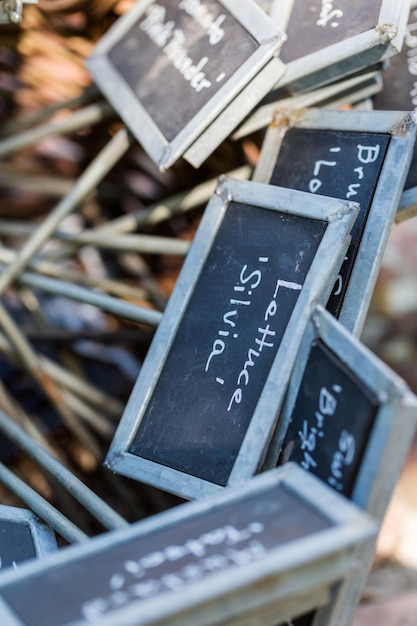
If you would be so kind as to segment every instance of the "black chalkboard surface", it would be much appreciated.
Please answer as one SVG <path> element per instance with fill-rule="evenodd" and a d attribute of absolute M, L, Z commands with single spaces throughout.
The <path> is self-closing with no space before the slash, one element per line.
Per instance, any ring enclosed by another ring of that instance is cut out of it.
<path fill-rule="evenodd" d="M 278 26 L 286 32 L 288 38 L 282 49 L 281 58 L 285 63 L 287 68 L 285 75 L 277 86 L 287 85 L 292 93 L 310 91 L 377 63 L 395 54 L 401 49 L 409 6 L 408 0 L 371 0 L 367 2 L 345 0 L 313 2 L 309 0 L 277 0 L 271 7 L 271 17 Z"/>
<path fill-rule="evenodd" d="M 373 427 L 378 403 L 376 396 L 363 383 L 357 374 L 351 371 L 319 340 L 312 345 L 297 398 L 291 416 L 291 420 L 286 434 L 280 459 L 281 464 L 290 460 L 300 464 L 305 469 L 313 473 L 345 496 L 350 498 L 369 437 Z"/>
<path fill-rule="evenodd" d="M 229 206 L 195 288 L 141 423 L 129 447 L 131 453 L 220 485 L 226 485 L 284 333 L 326 228 L 325 222 L 232 202 Z M 184 410 L 183 401 L 185 397 L 193 417 L 190 429 L 190 413 Z M 274 232 L 279 233 L 279 256 L 277 252 L 277 238 L 269 235 Z"/>
<path fill-rule="evenodd" d="M 106 460 L 111 468 L 175 492 L 184 497 L 200 497 L 208 490 L 215 490 L 243 477 L 253 475 L 264 450 L 285 389 L 298 341 L 315 297 L 322 299 L 331 283 L 325 274 L 336 275 L 347 244 L 347 235 L 357 207 L 344 203 L 336 210 L 337 200 L 317 199 L 309 194 L 248 182 L 223 179 L 209 204 L 163 320 L 151 346 L 157 354 L 149 353 Z"/>
<path fill-rule="evenodd" d="M 402 404 L 407 405 L 415 412 L 417 401 L 403 380 L 398 377 L 362 344 L 348 333 L 333 316 L 318 306 L 314 311 L 302 342 L 293 373 L 288 394 L 281 414 L 270 455 L 269 466 L 293 461 L 325 482 L 331 487 L 365 509 L 373 489 L 380 489 L 385 480 L 381 477 L 381 466 L 384 462 L 384 447 L 388 445 L 390 437 L 400 437 L 395 428 L 395 419 L 404 419 L 399 415 Z M 401 464 L 401 458 L 395 458 L 395 464 Z M 414 421 L 410 421 L 409 427 L 412 431 Z M 410 431 L 403 436 L 407 442 Z M 387 468 L 386 472 L 392 474 L 393 469 Z"/>
<path fill-rule="evenodd" d="M 11 566 L 15 566 L 19 563 L 27 559 L 34 558 L 36 555 L 32 533 L 29 525 L 17 522 L 13 522 L 8 520 L 0 520 L 0 565 L 1 569 Z"/>
<path fill-rule="evenodd" d="M 32 566 L 0 581 L 0 621 L 9 626 L 77 626 L 105 623 L 109 626 L 149 624 L 214 624 L 245 610 L 275 605 L 279 614 L 279 608 L 305 590 L 323 587 L 344 576 L 353 563 L 349 553 L 354 545 L 375 534 L 375 526 L 369 518 L 295 465 L 290 465 L 257 477 L 242 487 L 201 502 L 183 505 L 128 528 L 92 540 L 85 545 L 67 549 L 41 566 Z"/>
<path fill-rule="evenodd" d="M 222 114 L 241 92 L 247 89 L 254 106 L 269 90 L 284 72 L 284 65 L 275 57 L 283 41 L 283 35 L 256 4 L 249 0 L 140 0 L 118 20 L 97 45 L 87 64 L 98 85 L 138 140 L 162 169 L 166 169 L 190 147 L 202 133 L 207 133 L 212 123 Z M 224 122 L 223 135 L 229 133 L 248 112 L 242 102 L 242 112 L 237 111 Z M 258 74 L 264 77 L 264 86 L 258 84 L 251 88 L 251 82 Z"/>

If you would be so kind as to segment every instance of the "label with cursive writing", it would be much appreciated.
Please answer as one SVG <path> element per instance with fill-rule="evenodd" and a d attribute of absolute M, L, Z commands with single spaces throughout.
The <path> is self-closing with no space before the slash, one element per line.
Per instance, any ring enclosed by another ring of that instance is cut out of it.
<path fill-rule="evenodd" d="M 360 203 L 360 211 L 351 233 L 352 239 L 343 264 L 327 306 L 328 310 L 335 316 L 339 316 L 351 273 L 356 259 L 362 236 L 390 139 L 390 134 L 345 131 L 339 131 L 291 128 L 286 133 L 269 183 L 332 197 L 354 201 Z"/>
<path fill-rule="evenodd" d="M 297 462 L 305 469 L 320 478 L 346 497 L 351 495 L 367 442 L 374 423 L 377 406 L 376 398 L 354 374 L 346 368 L 324 344 L 316 342 L 312 347 L 305 369 L 293 410 L 280 457 L 279 463 L 291 461 Z"/>
<path fill-rule="evenodd" d="M 125 623 L 122 615 L 118 620 L 118 611 L 134 606 L 140 617 L 142 606 L 148 607 L 153 601 L 155 607 L 175 598 L 182 598 L 185 606 L 189 595 L 199 593 L 201 598 L 202 583 L 209 585 L 218 576 L 227 573 L 233 577 L 244 568 L 259 571 L 272 550 L 331 528 L 332 522 L 323 515 L 317 506 L 312 507 L 280 484 L 209 510 L 186 515 L 178 521 L 158 527 L 142 532 L 140 526 L 126 538 L 109 538 L 106 547 L 87 553 L 78 552 L 78 557 L 64 559 L 34 576 L 23 578 L 16 584 L 2 584 L 2 599 L 8 603 L 26 626 L 53 626 L 68 624 L 100 624 L 113 617 L 112 624 Z"/>
<path fill-rule="evenodd" d="M 337 28 L 340 26 L 340 22 L 344 15 L 343 10 L 334 7 L 333 2 L 328 0 L 322 0 L 321 6 L 320 15 L 316 22 L 317 25 L 325 28 L 330 26 L 332 28 Z"/>
<path fill-rule="evenodd" d="M 129 450 L 133 454 L 223 486 L 227 482 L 305 279 L 326 229 L 326 222 L 232 202 L 228 207 L 198 280 L 156 385 Z"/>
<path fill-rule="evenodd" d="M 377 25 L 382 2 L 378 0 L 370 0 L 366 2 L 359 0 L 320 0 L 314 3 L 309 0 L 294 0 L 291 16 L 286 31 L 288 38 L 282 49 L 280 57 L 286 64 L 318 51 L 328 46 L 339 43 L 354 36 L 372 29 Z"/>
<path fill-rule="evenodd" d="M 217 92 L 221 87 L 254 52 L 258 45 L 252 37 L 217 0 L 158 0 L 150 4 L 142 17 L 110 51 L 108 56 L 155 122 L 167 140 L 171 141 Z M 175 97 L 176 106 L 171 106 Z"/>

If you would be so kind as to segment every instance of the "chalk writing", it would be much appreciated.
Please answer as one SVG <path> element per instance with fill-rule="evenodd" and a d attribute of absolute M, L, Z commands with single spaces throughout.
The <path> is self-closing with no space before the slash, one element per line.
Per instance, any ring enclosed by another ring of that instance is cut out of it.
<path fill-rule="evenodd" d="M 329 484 L 339 491 L 342 491 L 343 487 L 343 471 L 344 467 L 351 465 L 355 456 L 355 438 L 347 430 L 343 430 L 341 433 L 338 444 L 339 448 L 334 454 L 331 464 L 331 473 L 327 480 Z"/>
<path fill-rule="evenodd" d="M 335 20 L 337 20 L 343 17 L 343 11 L 339 9 L 333 9 L 333 2 L 326 0 L 322 0 L 322 4 L 320 12 L 320 16 L 316 23 L 319 26 L 326 27 L 330 23 L 330 27 L 337 28 L 340 22 Z"/>
<path fill-rule="evenodd" d="M 146 11 L 146 18 L 140 25 L 140 29 L 144 31 L 157 46 L 160 47 L 186 81 L 190 82 L 191 87 L 198 93 L 203 89 L 211 86 L 211 82 L 207 80 L 205 72 L 202 70 L 209 60 L 207 56 L 202 57 L 195 65 L 193 61 L 188 55 L 185 45 L 186 39 L 184 32 L 180 29 L 175 29 L 175 22 L 172 20 L 165 22 L 166 10 L 164 7 L 157 4 L 152 4 Z"/>
<path fill-rule="evenodd" d="M 210 116 L 218 113 L 218 106 L 227 106 L 231 96 L 226 87 L 230 80 L 240 75 L 242 65 L 255 63 L 253 56 L 259 48 L 258 40 L 240 23 L 238 16 L 233 15 L 225 8 L 222 0 L 156 0 L 142 3 L 138 17 L 109 49 L 107 56 L 111 64 L 132 92 L 134 107 L 137 100 L 154 122 L 166 140 L 172 141 L 182 133 L 193 120 L 200 117 L 201 128 L 208 124 Z M 220 103 L 211 99 L 218 93 L 222 94 Z M 199 115 L 206 105 L 209 115 Z"/>
<path fill-rule="evenodd" d="M 132 454 L 189 474 L 225 486 L 238 456 L 278 352 L 305 280 L 327 228 L 327 222 L 284 213 L 233 201 L 229 204 L 195 284 L 157 380 L 129 449 Z M 175 445 L 171 434 L 175 431 Z"/>
<path fill-rule="evenodd" d="M 193 17 L 198 24 L 204 28 L 209 39 L 210 45 L 215 45 L 223 39 L 225 33 L 221 25 L 226 20 L 226 15 L 223 13 L 216 18 L 213 15 L 201 2 L 200 0 L 181 0 L 178 6 L 182 9 L 189 15 Z"/>
<path fill-rule="evenodd" d="M 308 186 L 310 193 L 317 193 L 323 184 L 322 180 L 318 178 L 321 168 L 333 168 L 338 165 L 338 161 L 334 160 L 330 161 L 320 159 L 314 162 L 313 173 L 314 178 L 310 179 Z M 377 160 L 380 153 L 380 145 L 367 145 L 357 144 L 356 148 L 357 152 L 357 158 L 360 163 L 365 164 L 373 163 Z M 357 196 L 361 183 L 352 183 L 348 185 L 347 190 L 344 195 L 344 198 L 349 199 L 353 196 Z M 364 177 L 364 168 L 361 166 L 353 168 L 353 172 L 358 181 L 362 181 Z M 342 150 L 338 145 L 329 149 L 329 152 L 334 153 L 342 153 Z M 340 196 L 343 197 L 343 192 Z"/>
<path fill-rule="evenodd" d="M 17 564 L 15 560 L 12 560 L 11 564 L 15 570 L 17 568 Z M 0 554 L 0 569 L 4 568 L 3 564 L 3 560 Z M 7 567 L 7 565 L 4 566 Z"/>
<path fill-rule="evenodd" d="M 314 414 L 313 424 L 312 426 L 307 418 L 303 422 L 302 430 L 297 432 L 301 443 L 301 449 L 303 452 L 303 459 L 300 464 L 304 469 L 308 470 L 312 467 L 316 468 L 318 464 L 313 455 L 316 448 L 318 438 L 323 438 L 325 434 L 325 418 L 333 416 L 337 408 L 337 401 L 335 393 L 341 393 L 342 389 L 339 385 L 333 385 L 331 392 L 325 386 L 320 389 L 318 402 L 319 406 L 318 410 Z"/>
<path fill-rule="evenodd" d="M 253 291 L 260 285 L 262 278 L 262 272 L 258 269 L 251 272 L 247 275 L 248 267 L 246 263 L 240 272 L 239 279 L 233 290 L 243 296 L 246 292 L 248 297 L 252 296 Z M 232 308 L 223 315 L 223 321 L 225 328 L 218 331 L 218 335 L 225 338 L 229 337 L 232 328 L 236 327 L 239 306 L 250 306 L 252 299 L 244 299 L 230 298 L 229 303 Z M 212 350 L 205 365 L 205 371 L 208 371 L 213 357 L 218 356 L 223 353 L 226 347 L 225 339 L 216 339 L 213 343 Z M 268 263 L 268 257 L 259 257 L 259 263 Z M 216 381 L 223 385 L 224 380 L 218 377 Z M 234 332 L 231 337 L 238 339 L 238 333 Z"/>
<path fill-rule="evenodd" d="M 275 337 L 275 332 L 271 329 L 270 324 L 266 323 L 268 320 L 276 315 L 278 308 L 277 301 L 278 291 L 280 287 L 298 291 L 302 289 L 302 285 L 297 283 L 278 279 L 276 284 L 272 299 L 267 306 L 264 316 L 265 327 L 258 326 L 257 331 L 257 335 L 255 339 L 256 348 L 249 348 L 247 354 L 247 358 L 237 378 L 237 386 L 233 393 L 227 409 L 229 412 L 234 404 L 240 404 L 243 397 L 243 388 L 248 386 L 250 379 L 250 372 L 249 368 L 253 368 L 255 364 L 254 358 L 258 359 L 263 351 L 264 347 L 270 348 L 274 347 L 274 341 L 271 340 Z"/>
<path fill-rule="evenodd" d="M 215 339 L 205 365 L 205 372 L 209 372 L 213 359 L 223 354 L 227 346 L 227 341 L 230 337 L 235 340 L 240 336 L 237 330 L 239 307 L 251 307 L 253 293 L 262 282 L 262 269 L 249 270 L 246 263 L 239 274 L 239 279 L 233 288 L 234 292 L 240 294 L 240 298 L 233 297 L 228 300 L 232 308 L 224 314 L 222 319 L 224 327 L 218 331 L 219 338 Z M 275 333 L 268 321 L 276 315 L 278 308 L 277 300 L 279 287 L 298 291 L 302 289 L 302 285 L 294 282 L 277 279 L 272 298 L 269 302 L 264 312 L 262 325 L 257 326 L 257 334 L 254 339 L 255 346 L 248 349 L 246 355 L 246 359 L 237 377 L 235 389 L 228 404 L 227 410 L 229 413 L 234 404 L 240 404 L 243 397 L 243 389 L 249 385 L 251 371 L 264 348 L 274 348 Z M 269 259 L 267 256 L 260 256 L 257 261 L 261 264 L 267 264 Z M 215 381 L 221 385 L 225 383 L 224 377 L 216 376 Z"/>
<path fill-rule="evenodd" d="M 122 570 L 111 575 L 108 582 L 108 594 L 86 601 L 81 608 L 82 615 L 89 623 L 96 623 L 106 612 L 119 608 L 133 600 L 148 599 L 167 591 L 179 591 L 187 584 L 201 579 L 206 575 L 226 569 L 230 566 L 248 564 L 261 558 L 266 554 L 266 549 L 256 536 L 264 532 L 264 523 L 253 521 L 241 530 L 230 524 L 207 532 L 180 545 L 169 545 L 157 551 L 124 561 Z M 190 556 L 194 557 L 193 561 L 183 562 L 181 568 L 158 573 L 158 568 L 168 563 L 178 562 L 181 566 L 181 561 Z M 148 570 L 153 570 L 153 578 L 147 577 Z M 213 554 L 212 548 L 216 548 Z"/>
<path fill-rule="evenodd" d="M 279 463 L 296 462 L 346 497 L 351 497 L 360 471 L 376 415 L 377 401 L 374 395 L 355 372 L 348 368 L 340 354 L 336 354 L 320 340 L 314 340 L 297 390 L 280 456 Z M 362 362 L 359 358 L 357 365 L 359 372 Z M 352 397 L 356 409 L 352 412 Z M 339 349 L 342 354 L 344 350 L 340 345 Z"/>

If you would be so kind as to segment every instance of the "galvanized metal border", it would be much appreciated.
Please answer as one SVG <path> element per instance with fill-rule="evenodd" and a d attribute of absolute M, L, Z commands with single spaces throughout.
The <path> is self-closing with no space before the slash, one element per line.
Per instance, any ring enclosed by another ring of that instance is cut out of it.
<path fill-rule="evenodd" d="M 340 314 L 339 321 L 351 332 L 357 336 L 361 334 L 388 236 L 397 211 L 411 159 L 416 135 L 416 125 L 409 112 L 391 111 L 366 111 L 354 110 L 344 111 L 313 109 L 291 112 L 290 116 L 279 115 L 268 129 L 261 152 L 258 164 L 253 177 L 255 181 L 264 182 L 269 181 L 285 134 L 290 128 L 309 128 L 317 130 L 333 130 L 354 132 L 385 133 L 391 136 L 390 142 L 377 184 L 360 245 Z"/>
<path fill-rule="evenodd" d="M 161 170 L 165 170 L 173 164 L 199 136 L 234 99 L 242 89 L 248 86 L 251 81 L 278 51 L 284 40 L 284 36 L 256 4 L 245 0 L 216 0 L 228 11 L 240 26 L 248 32 L 259 45 L 257 49 L 223 85 L 218 91 L 182 130 L 170 142 L 166 139 L 145 108 L 107 56 L 109 52 L 124 36 L 137 20 L 141 18 L 147 8 L 155 0 L 139 0 L 132 8 L 115 23 L 99 42 L 86 62 L 97 84 L 144 148 L 156 162 Z M 283 72 L 283 63 L 274 66 L 277 71 L 276 81 Z"/>
<path fill-rule="evenodd" d="M 44 557 L 58 550 L 55 535 L 52 529 L 40 518 L 30 510 L 17 507 L 0 504 L 0 520 L 10 521 L 8 522 L 18 523 L 28 527 L 32 538 L 35 552 L 37 558 Z"/>
<path fill-rule="evenodd" d="M 115 472 L 138 479 L 186 498 L 200 498 L 223 488 L 220 486 L 139 457 L 128 452 L 129 446 L 140 423 L 172 344 L 204 264 L 229 203 L 234 201 L 254 206 L 326 221 L 328 225 L 293 312 L 234 466 L 228 484 L 235 485 L 248 479 L 257 471 L 276 420 L 299 344 L 313 303 L 325 301 L 348 245 L 348 236 L 358 208 L 356 204 L 312 195 L 307 193 L 244 181 L 231 180 L 224 177 L 220 180 L 217 190 L 208 205 L 167 307 L 130 398 L 106 459 L 106 465 Z"/>
<path fill-rule="evenodd" d="M 88 561 L 92 557 L 138 537 L 146 537 L 149 533 L 173 527 L 185 521 L 242 501 L 254 494 L 265 492 L 279 485 L 326 518 L 331 526 L 319 531 L 311 532 L 301 539 L 292 540 L 270 551 L 262 560 L 237 568 L 233 576 L 227 571 L 218 573 L 209 580 L 205 579 L 190 584 L 186 593 L 164 593 L 164 602 L 159 598 L 133 602 L 123 609 L 117 610 L 100 619 L 101 626 L 131 626 L 139 624 L 192 625 L 204 619 L 204 623 L 217 623 L 229 615 L 236 617 L 236 609 L 245 619 L 245 611 L 269 607 L 275 602 L 279 618 L 281 604 L 287 616 L 288 602 L 312 589 L 318 589 L 320 605 L 330 584 L 346 575 L 353 564 L 351 549 L 376 535 L 375 521 L 352 504 L 296 465 L 290 463 L 285 466 L 260 475 L 239 488 L 227 491 L 200 502 L 187 503 L 121 530 L 102 535 L 81 546 L 70 547 L 40 562 L 23 564 L 19 570 L 6 572 L 0 576 L 0 596 L 2 586 L 15 585 L 44 574 L 52 575 L 69 563 Z M 2 596 L 0 602 L 0 619 L 9 626 L 31 626 L 21 621 Z M 66 624 L 66 626 L 86 626 L 88 622 L 82 619 Z M 262 581 L 269 581 L 265 588 L 258 587 Z"/>
<path fill-rule="evenodd" d="M 341 76 L 346 75 L 366 66 L 389 57 L 401 50 L 402 44 L 404 38 L 410 0 L 401 0 L 394 2 L 390 0 L 382 0 L 377 26 L 367 31 L 287 63 L 285 76 L 279 82 L 279 86 L 289 85 L 292 91 L 302 91 L 310 88 L 314 85 L 318 87 Z M 285 32 L 289 23 L 295 0 L 283 0 L 273 3 L 270 9 L 270 16 L 276 25 Z"/>

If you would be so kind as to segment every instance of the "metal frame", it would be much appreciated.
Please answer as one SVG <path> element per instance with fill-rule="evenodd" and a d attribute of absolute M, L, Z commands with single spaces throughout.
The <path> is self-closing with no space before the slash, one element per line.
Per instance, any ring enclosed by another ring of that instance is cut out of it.
<path fill-rule="evenodd" d="M 394 101 L 391 99 L 383 104 L 384 108 L 400 109 L 414 111 L 417 120 L 417 100 L 413 95 L 415 87 L 415 75 L 411 73 L 410 68 L 408 66 L 407 59 L 412 51 L 416 52 L 414 26 L 417 20 L 417 15 L 415 10 L 417 6 L 416 0 L 413 0 L 410 4 L 410 11 L 408 20 L 403 48 L 400 55 L 394 60 L 392 66 L 388 65 L 383 75 L 384 83 L 383 91 L 393 89 L 389 82 L 394 77 L 396 86 L 401 83 L 409 86 L 409 92 L 408 97 L 403 100 L 401 92 L 395 91 Z M 417 187 L 411 187 L 403 191 L 395 221 L 398 223 L 417 215 Z M 417 149 L 415 148 L 414 154 L 410 168 L 417 168 Z M 413 25 L 413 29 L 411 33 L 409 31 L 409 25 Z M 378 99 L 374 102 L 377 109 L 379 104 Z"/>
<path fill-rule="evenodd" d="M 348 245 L 348 236 L 359 207 L 354 203 L 315 196 L 301 192 L 222 177 L 215 194 L 208 205 L 165 312 L 126 407 L 106 460 L 106 466 L 116 472 L 143 481 L 186 498 L 200 498 L 224 488 L 215 484 L 139 457 L 129 452 L 129 446 L 144 414 L 206 259 L 228 206 L 233 201 L 270 210 L 274 210 L 329 222 L 326 230 L 297 301 L 245 437 L 228 481 L 228 485 L 236 485 L 250 478 L 257 470 L 270 437 L 284 394 L 299 344 L 313 304 L 326 298 L 328 289 L 336 275 Z"/>
<path fill-rule="evenodd" d="M 318 480 L 294 464 L 264 473 L 238 488 L 217 495 L 204 501 L 185 504 L 133 525 L 129 528 L 92 539 L 88 544 L 69 548 L 43 562 L 27 564 L 14 572 L 6 572 L 0 578 L 0 621 L 11 626 L 31 626 L 19 618 L 7 602 L 4 591 L 7 585 L 19 589 L 19 585 L 44 576 L 63 581 L 66 565 L 86 563 L 85 571 L 96 556 L 116 550 L 138 539 L 169 529 L 223 509 L 230 509 L 256 495 L 271 492 L 271 503 L 274 489 L 280 486 L 312 510 L 316 511 L 329 522 L 329 526 L 320 530 L 309 531 L 301 538 L 293 539 L 266 551 L 256 559 L 185 583 L 180 591 L 162 591 L 150 599 L 128 601 L 124 607 L 110 610 L 99 621 L 104 626 L 137 626 L 141 624 L 192 626 L 197 623 L 214 624 L 229 618 L 244 623 L 247 612 L 275 608 L 275 615 L 279 620 L 288 618 L 289 606 L 297 615 L 296 598 L 302 597 L 301 610 L 322 603 L 331 584 L 347 575 L 355 564 L 351 549 L 376 535 L 376 526 L 371 518 Z M 68 623 L 65 617 L 65 626 L 85 626 L 91 622 L 84 618 Z M 109 583 L 119 567 L 115 556 L 112 560 L 116 569 L 108 572 Z M 102 592 L 105 597 L 111 591 L 108 586 Z M 256 537 L 261 544 L 263 528 Z M 318 594 L 316 602 L 312 592 L 315 588 Z M 78 583 L 74 579 L 71 593 Z M 66 593 L 64 579 L 62 593 Z M 46 582 L 45 594 L 50 589 Z M 161 550 L 168 547 L 162 542 Z"/>
<path fill-rule="evenodd" d="M 57 545 L 54 533 L 50 527 L 40 518 L 36 514 L 29 510 L 0 504 L 0 520 L 22 525 L 27 526 L 32 537 L 34 550 L 37 558 L 44 557 L 52 553 L 57 551 Z"/>
<path fill-rule="evenodd" d="M 416 125 L 408 112 L 394 111 L 362 111 L 358 110 L 340 111 L 317 109 L 294 111 L 288 118 L 279 114 L 268 130 L 253 179 L 260 182 L 269 182 L 286 131 L 293 127 L 318 130 L 333 130 L 353 132 L 386 133 L 391 135 L 390 142 L 377 184 L 354 266 L 339 318 L 340 322 L 355 335 L 360 335 L 364 323 L 387 240 L 400 200 L 412 155 L 412 150 L 416 135 Z"/>
<path fill-rule="evenodd" d="M 395 2 L 391 0 L 381 0 L 381 6 L 378 21 L 376 27 L 352 37 L 287 63 L 285 77 L 279 81 L 279 86 L 290 85 L 291 90 L 300 91 L 319 86 L 386 58 L 400 51 L 403 41 L 408 13 L 409 0 L 399 0 Z M 290 20 L 295 0 L 274 1 L 270 10 L 270 17 L 278 27 L 285 32 Z"/>
<path fill-rule="evenodd" d="M 351 104 L 363 98 L 376 93 L 380 91 L 382 87 L 381 70 L 374 70 L 365 73 L 361 72 L 350 77 L 311 91 L 282 98 L 257 108 L 234 132 L 232 138 L 239 139 L 266 127 L 273 122 L 274 116 L 278 113 L 287 114 L 298 109 L 321 106 L 336 108 L 343 104 Z"/>
<path fill-rule="evenodd" d="M 100 41 L 87 61 L 87 65 L 98 85 L 147 152 L 156 162 L 161 170 L 165 170 L 173 164 L 228 106 L 243 89 L 254 98 L 254 92 L 250 87 L 250 83 L 278 51 L 285 38 L 259 7 L 244 0 L 215 0 L 228 11 L 237 22 L 258 44 L 258 48 L 222 86 L 182 130 L 170 142 L 165 138 L 145 108 L 107 56 L 110 50 L 123 38 L 126 33 L 142 16 L 154 0 L 140 0 L 128 12 L 119 19 Z M 268 78 L 272 85 L 266 85 L 266 92 L 270 89 L 284 71 L 284 65 L 276 59 L 274 65 L 275 79 Z M 239 120 L 228 119 L 232 126 L 227 129 L 227 135 L 246 113 Z M 260 92 L 258 102 L 265 93 Z"/>
<path fill-rule="evenodd" d="M 199 167 L 208 156 L 219 146 L 222 141 L 226 139 L 240 121 L 250 114 L 262 98 L 268 94 L 276 83 L 277 76 L 284 73 L 284 65 L 279 59 L 275 57 L 268 62 L 265 66 L 250 82 L 247 87 L 243 89 L 233 101 L 214 121 L 198 138 L 187 150 L 184 154 L 184 159 L 195 167 Z"/>
<path fill-rule="evenodd" d="M 294 368 L 285 404 L 281 413 L 265 467 L 269 468 L 276 465 L 298 394 L 313 341 L 320 340 L 350 372 L 351 372 L 379 399 L 373 426 L 350 500 L 381 523 L 404 462 L 417 422 L 417 398 L 409 389 L 405 382 L 348 332 L 335 318 L 319 306 L 314 311 L 306 330 Z M 374 555 L 374 542 L 370 541 L 357 555 L 361 563 L 360 571 L 345 581 L 333 596 L 332 602 L 317 613 L 311 623 L 314 626 L 346 626 L 350 624 Z"/>

